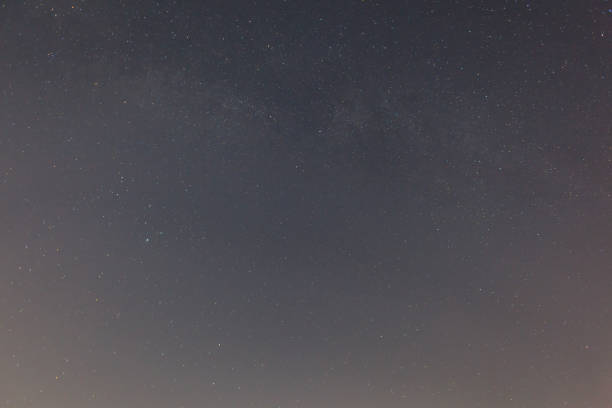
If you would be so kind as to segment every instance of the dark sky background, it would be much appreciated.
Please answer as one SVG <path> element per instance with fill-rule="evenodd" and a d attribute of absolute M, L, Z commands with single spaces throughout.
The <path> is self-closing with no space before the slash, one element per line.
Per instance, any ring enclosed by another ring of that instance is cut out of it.
<path fill-rule="evenodd" d="M 53 1 L 0 1 L 0 408 L 187 408 L 191 407 L 316 408 L 422 407 L 427 408 L 610 407 L 612 392 L 612 2 L 607 0 L 409 1 Z"/>

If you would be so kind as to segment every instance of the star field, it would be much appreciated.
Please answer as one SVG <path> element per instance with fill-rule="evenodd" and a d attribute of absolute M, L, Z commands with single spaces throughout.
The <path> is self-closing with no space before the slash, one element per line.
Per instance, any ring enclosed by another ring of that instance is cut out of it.
<path fill-rule="evenodd" d="M 606 408 L 612 402 L 612 59 L 612 4 L 607 0 L 567 1 L 225 1 L 10 1 L 0 2 L 0 408 L 207 407 L 301 407 Z"/>

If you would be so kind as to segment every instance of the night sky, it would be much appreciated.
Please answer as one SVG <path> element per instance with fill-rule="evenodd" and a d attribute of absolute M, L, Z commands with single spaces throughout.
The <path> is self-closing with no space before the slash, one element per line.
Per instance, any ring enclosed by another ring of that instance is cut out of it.
<path fill-rule="evenodd" d="M 12 0 L 0 2 L 0 408 L 236 408 L 512 408 L 609 408 L 612 399 L 612 0 L 276 1 Z"/>

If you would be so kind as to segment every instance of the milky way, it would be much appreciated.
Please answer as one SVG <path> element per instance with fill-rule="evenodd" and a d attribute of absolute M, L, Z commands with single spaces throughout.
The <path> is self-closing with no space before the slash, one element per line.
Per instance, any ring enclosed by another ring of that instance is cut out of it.
<path fill-rule="evenodd" d="M 482 408 L 608 407 L 612 398 L 612 142 L 612 15 L 608 1 L 275 1 L 8 1 L 0 6 L 0 408 L 214 407 L 351 408 L 381 407 Z"/>

